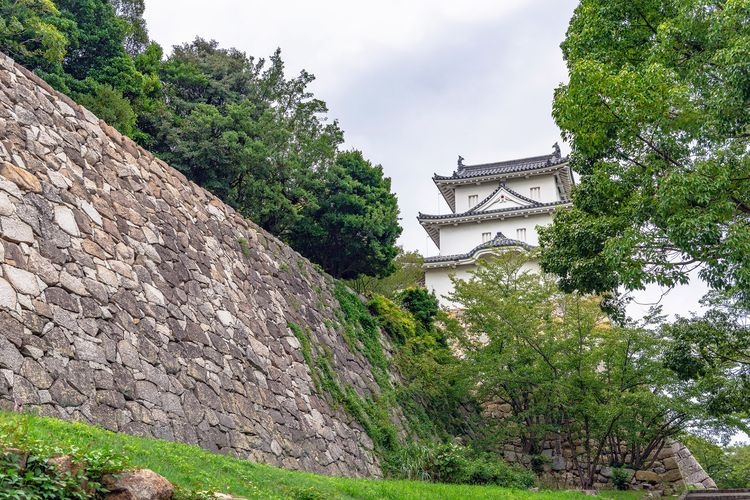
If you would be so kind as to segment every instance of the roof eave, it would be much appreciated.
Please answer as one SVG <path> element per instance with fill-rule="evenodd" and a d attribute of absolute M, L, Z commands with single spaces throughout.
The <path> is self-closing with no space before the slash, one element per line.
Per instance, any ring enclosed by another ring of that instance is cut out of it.
<path fill-rule="evenodd" d="M 493 247 L 480 249 L 467 257 L 428 262 L 423 263 L 423 269 L 436 269 L 450 267 L 456 267 L 474 264 L 481 256 L 488 254 L 496 254 L 504 251 L 515 250 L 525 252 L 531 251 L 533 247 L 529 245 L 525 245 L 519 244 L 500 247 Z"/>
<path fill-rule="evenodd" d="M 424 220 L 419 217 L 416 218 L 420 224 L 425 230 L 432 240 L 437 247 L 440 248 L 440 232 L 436 224 L 431 224 L 428 220 Z"/>
<path fill-rule="evenodd" d="M 451 211 L 455 213 L 455 189 L 452 185 L 444 183 L 443 180 L 438 178 L 437 173 L 433 177 L 433 181 L 447 203 Z"/>
<path fill-rule="evenodd" d="M 550 204 L 542 204 L 533 206 L 516 208 L 505 211 L 485 212 L 454 214 L 444 217 L 440 216 L 434 217 L 427 214 L 420 214 L 418 220 L 423 226 L 426 224 L 446 224 L 467 221 L 472 221 L 478 219 L 489 219 L 513 217 L 517 215 L 522 215 L 532 213 L 537 213 L 552 212 L 560 208 L 567 208 L 573 204 L 568 201 L 561 201 L 561 202 Z"/>

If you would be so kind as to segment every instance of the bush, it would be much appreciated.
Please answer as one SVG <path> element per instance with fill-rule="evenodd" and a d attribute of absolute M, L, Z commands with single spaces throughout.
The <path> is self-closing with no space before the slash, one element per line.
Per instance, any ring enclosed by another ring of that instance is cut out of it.
<path fill-rule="evenodd" d="M 369 309 L 374 315 L 378 317 L 380 324 L 385 331 L 397 344 L 402 345 L 409 339 L 415 336 L 416 324 L 412 315 L 402 310 L 392 301 L 381 295 L 374 295 L 368 304 Z"/>
<path fill-rule="evenodd" d="M 433 293 L 424 288 L 418 287 L 412 287 L 404 290 L 398 294 L 397 298 L 404 308 L 409 311 L 425 330 L 431 330 L 433 322 L 439 310 L 438 300 Z"/>
<path fill-rule="evenodd" d="M 629 472 L 625 469 L 621 467 L 612 467 L 612 482 L 616 489 L 621 490 L 627 490 L 629 487 L 631 476 Z"/>
<path fill-rule="evenodd" d="M 492 484 L 505 487 L 527 488 L 533 486 L 536 478 L 531 472 L 508 464 L 499 459 L 494 454 L 476 452 L 470 448 L 454 444 L 413 444 L 401 448 L 387 456 L 382 464 L 384 472 L 390 477 L 402 479 L 419 480 L 446 483 L 475 484 Z"/>

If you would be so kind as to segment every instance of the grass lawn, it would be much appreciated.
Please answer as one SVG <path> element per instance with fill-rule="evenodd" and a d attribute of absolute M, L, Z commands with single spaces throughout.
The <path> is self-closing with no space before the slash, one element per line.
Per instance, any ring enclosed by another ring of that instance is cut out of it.
<path fill-rule="evenodd" d="M 23 414 L 0 412 L 0 426 L 4 429 L 16 426 L 28 437 L 57 448 L 64 453 L 74 448 L 86 450 L 108 449 L 125 456 L 128 466 L 151 469 L 164 476 L 174 484 L 188 491 L 211 490 L 250 498 L 277 499 L 430 499 L 530 499 L 534 500 L 553 499 L 567 500 L 592 498 L 581 493 L 565 491 L 550 491 L 534 492 L 489 486 L 451 485 L 411 481 L 347 479 L 286 470 L 204 451 L 198 447 L 160 440 L 141 438 L 111 432 L 92 426 Z M 635 500 L 642 496 L 637 492 L 603 492 L 600 497 L 616 500 Z"/>

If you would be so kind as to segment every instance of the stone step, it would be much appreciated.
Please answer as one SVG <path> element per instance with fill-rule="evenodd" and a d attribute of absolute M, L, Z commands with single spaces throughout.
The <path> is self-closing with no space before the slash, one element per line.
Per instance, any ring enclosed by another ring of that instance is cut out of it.
<path fill-rule="evenodd" d="M 728 489 L 724 490 L 701 490 L 688 492 L 685 498 L 687 500 L 721 500 L 726 499 L 739 500 L 750 500 L 750 489 Z"/>

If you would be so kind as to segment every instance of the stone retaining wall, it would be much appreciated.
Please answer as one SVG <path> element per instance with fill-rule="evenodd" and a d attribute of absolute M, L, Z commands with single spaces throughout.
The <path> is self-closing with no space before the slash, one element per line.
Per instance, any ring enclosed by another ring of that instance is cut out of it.
<path fill-rule="evenodd" d="M 687 447 L 677 441 L 669 441 L 659 450 L 655 460 L 648 470 L 628 470 L 631 479 L 629 488 L 658 491 L 667 495 L 678 493 L 688 489 L 716 489 L 716 484 L 692 455 Z M 573 451 L 565 442 L 554 435 L 550 435 L 543 441 L 541 454 L 545 459 L 541 476 L 543 482 L 554 488 L 575 488 L 580 487 L 578 471 L 572 459 Z M 601 463 L 597 468 L 593 487 L 598 490 L 614 488 L 613 472 L 608 455 L 602 454 Z M 530 468 L 533 457 L 524 453 L 520 442 L 510 442 L 505 445 L 503 454 L 506 461 L 519 463 Z M 489 418 L 504 418 L 510 415 L 511 409 L 508 404 L 494 404 L 486 406 L 485 410 Z M 575 443 L 577 447 L 582 447 L 584 443 L 579 441 Z"/>
<path fill-rule="evenodd" d="M 317 394 L 289 321 L 309 330 L 313 343 L 330 349 L 338 376 L 364 395 L 378 390 L 367 361 L 343 342 L 331 280 L 295 252 L 78 105 L 0 53 L 0 408 L 29 410 L 70 420 L 81 419 L 116 431 L 180 441 L 294 469 L 355 476 L 380 474 L 370 438 L 341 409 L 333 408 Z"/>

